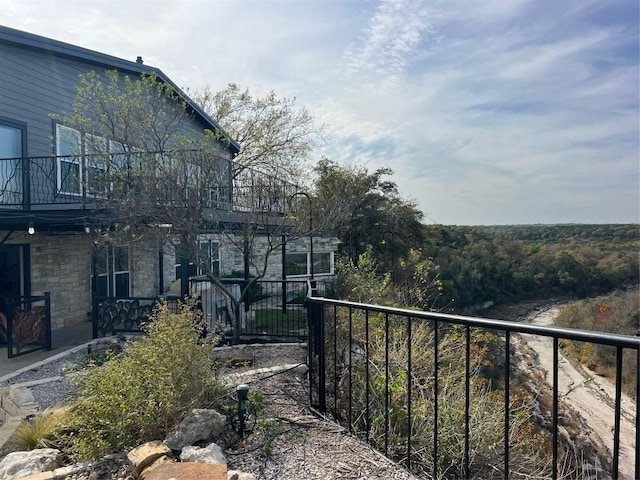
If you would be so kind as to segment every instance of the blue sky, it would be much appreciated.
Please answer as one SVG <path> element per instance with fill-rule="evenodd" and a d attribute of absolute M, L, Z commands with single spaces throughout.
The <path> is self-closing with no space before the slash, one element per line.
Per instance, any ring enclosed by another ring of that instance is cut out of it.
<path fill-rule="evenodd" d="M 314 163 L 323 155 L 340 162 L 355 162 L 371 168 L 391 167 L 403 197 L 416 201 L 430 223 L 457 224 L 602 223 L 640 222 L 639 97 L 639 2 L 635 0 L 250 0 L 170 0 L 0 0 L 0 24 L 42 35 L 131 60 L 140 54 L 147 64 L 160 68 L 180 86 L 198 91 L 208 85 L 215 91 L 234 81 L 261 95 L 273 89 L 280 96 L 296 97 L 325 127 L 325 141 L 309 160 Z"/>

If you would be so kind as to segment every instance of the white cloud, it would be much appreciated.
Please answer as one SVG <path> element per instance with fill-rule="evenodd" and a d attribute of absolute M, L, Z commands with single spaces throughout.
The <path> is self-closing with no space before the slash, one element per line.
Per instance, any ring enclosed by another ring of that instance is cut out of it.
<path fill-rule="evenodd" d="M 372 168 L 392 166 L 401 192 L 417 201 L 429 218 L 442 223 L 640 222 L 640 201 L 638 83 L 638 4 L 633 0 L 566 0 L 558 3 L 529 0 L 363 0 L 303 1 L 284 0 L 150 1 L 64 0 L 56 2 L 0 0 L 1 23 L 129 59 L 142 55 L 146 63 L 159 67 L 181 86 L 200 89 L 209 84 L 214 90 L 234 81 L 259 94 L 272 90 L 283 96 L 294 96 L 326 125 L 327 144 L 319 152 L 336 160 L 365 162 Z"/>

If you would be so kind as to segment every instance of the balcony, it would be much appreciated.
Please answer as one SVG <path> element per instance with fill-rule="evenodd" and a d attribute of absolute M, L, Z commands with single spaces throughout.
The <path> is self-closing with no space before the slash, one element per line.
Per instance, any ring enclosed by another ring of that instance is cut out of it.
<path fill-rule="evenodd" d="M 36 157 L 0 159 L 0 210 L 23 216 L 25 211 L 63 211 L 92 210 L 108 204 L 109 197 L 116 195 L 116 182 L 120 188 L 126 182 L 127 187 L 158 196 L 158 200 L 174 201 L 176 196 L 192 197 L 192 195 L 208 197 L 200 204 L 206 208 L 237 212 L 263 212 L 283 214 L 287 211 L 290 196 L 297 190 L 297 186 L 270 175 L 246 167 L 234 176 L 232 161 L 222 157 L 205 155 L 198 151 L 175 151 L 171 152 L 120 153 L 114 154 Z M 137 181 L 148 174 L 159 180 L 153 182 Z M 202 185 L 202 179 L 209 179 L 210 186 Z M 176 193 L 175 184 L 186 186 Z"/>

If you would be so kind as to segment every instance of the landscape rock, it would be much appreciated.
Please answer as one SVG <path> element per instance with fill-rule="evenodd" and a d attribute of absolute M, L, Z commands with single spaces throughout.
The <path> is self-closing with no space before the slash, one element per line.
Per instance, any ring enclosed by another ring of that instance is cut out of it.
<path fill-rule="evenodd" d="M 35 474 L 52 471 L 60 466 L 60 460 L 61 452 L 56 449 L 47 448 L 45 449 L 37 449 L 29 451 L 25 451 L 9 453 L 0 462 L 0 480 L 17 480 Z"/>
<path fill-rule="evenodd" d="M 212 443 L 203 448 L 195 446 L 188 446 L 183 448 L 180 457 L 180 461 L 185 462 L 191 462 L 213 464 L 222 464 L 226 466 L 227 462 L 220 446 L 215 443 Z"/>
<path fill-rule="evenodd" d="M 227 472 L 227 480 L 256 480 L 255 474 L 243 472 L 235 470 L 231 470 Z"/>
<path fill-rule="evenodd" d="M 132 472 L 137 479 L 143 471 L 159 459 L 165 457 L 169 459 L 174 459 L 171 450 L 160 441 L 154 441 L 146 443 L 135 448 L 127 454 L 127 458 L 130 464 Z"/>
<path fill-rule="evenodd" d="M 165 445 L 172 450 L 179 451 L 184 447 L 192 445 L 198 441 L 217 438 L 225 432 L 226 428 L 226 417 L 215 410 L 209 409 L 194 409 L 191 415 L 184 419 L 181 423 L 178 428 L 169 434 L 164 441 Z"/>
<path fill-rule="evenodd" d="M 198 463 L 163 463 L 157 467 L 153 467 L 143 472 L 142 480 L 168 480 L 172 479 L 187 480 L 200 480 L 204 479 L 211 480 L 227 480 L 227 469 L 225 465 L 217 465 Z"/>

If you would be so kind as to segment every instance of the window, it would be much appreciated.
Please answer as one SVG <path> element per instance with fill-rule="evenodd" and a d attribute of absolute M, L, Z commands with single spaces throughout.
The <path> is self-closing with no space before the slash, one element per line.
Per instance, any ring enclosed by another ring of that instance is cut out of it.
<path fill-rule="evenodd" d="M 88 194 L 93 194 L 104 193 L 107 189 L 105 182 L 106 166 L 105 157 L 103 156 L 106 151 L 106 143 L 105 139 L 94 135 L 85 134 L 84 139 L 84 149 L 86 166 L 86 188 Z"/>
<path fill-rule="evenodd" d="M 310 275 L 309 253 L 287 253 L 285 261 L 285 273 L 287 276 L 306 275 Z M 314 253 L 314 263 L 313 265 L 314 275 L 331 274 L 333 273 L 333 261 L 334 257 L 332 252 Z"/>
<path fill-rule="evenodd" d="M 130 287 L 129 282 L 130 278 L 129 265 L 129 248 L 127 244 L 122 246 L 109 246 L 94 254 L 93 260 L 94 276 L 93 280 L 96 282 L 94 286 L 97 297 L 108 297 L 125 298 L 130 296 Z"/>
<path fill-rule="evenodd" d="M 107 190 L 103 182 L 104 176 L 107 169 L 103 155 L 106 151 L 106 142 L 104 138 L 89 134 L 82 135 L 79 131 L 57 123 L 56 128 L 56 153 L 58 157 L 57 184 L 60 192 L 73 195 L 94 194 Z M 110 147 L 113 142 L 109 142 Z"/>
<path fill-rule="evenodd" d="M 20 124 L 0 120 L 0 159 L 6 159 L 0 162 L 0 204 L 9 205 L 18 205 L 22 203 L 22 163 L 20 159 L 23 155 L 26 127 Z"/>
<path fill-rule="evenodd" d="M 203 241 L 199 242 L 200 253 L 202 261 L 206 261 L 208 258 L 208 266 L 210 271 L 213 275 L 218 276 L 220 272 L 220 260 L 219 243 L 215 241 L 209 241 Z"/>
<path fill-rule="evenodd" d="M 65 193 L 78 195 L 82 194 L 81 187 L 82 170 L 81 159 L 82 148 L 80 132 L 62 125 L 56 125 L 56 153 L 58 157 L 57 184 L 61 193 Z"/>
<path fill-rule="evenodd" d="M 206 240 L 198 242 L 200 261 L 204 263 L 207 262 L 211 273 L 215 276 L 219 276 L 220 272 L 220 259 L 219 242 L 210 240 Z M 188 277 L 191 277 L 205 274 L 205 272 L 195 264 L 193 262 L 189 262 L 187 273 Z M 175 269 L 176 279 L 180 278 L 180 270 L 181 264 L 175 263 Z"/>

